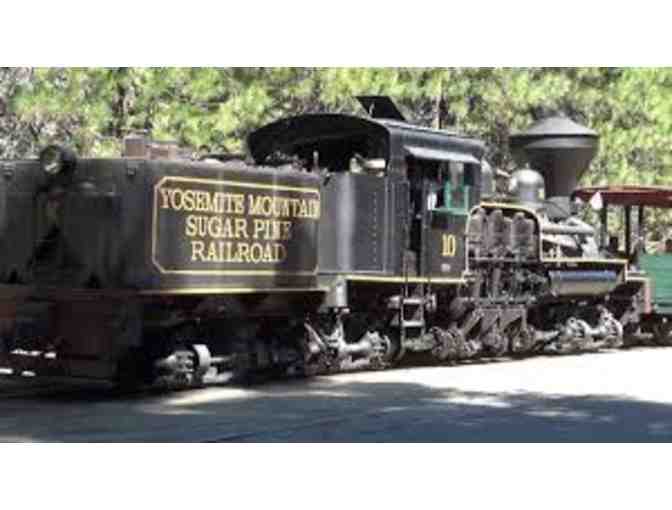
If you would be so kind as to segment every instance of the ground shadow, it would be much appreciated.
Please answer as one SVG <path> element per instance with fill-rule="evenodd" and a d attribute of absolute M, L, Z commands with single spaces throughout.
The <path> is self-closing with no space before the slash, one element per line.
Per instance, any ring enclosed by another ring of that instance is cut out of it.
<path fill-rule="evenodd" d="M 672 441 L 672 404 L 634 400 L 618 396 L 564 396 L 534 393 L 471 392 L 448 388 L 437 388 L 415 383 L 344 381 L 337 378 L 319 378 L 311 381 L 289 381 L 264 385 L 258 388 L 217 388 L 168 394 L 145 393 L 121 398 L 109 389 L 76 389 L 48 395 L 0 399 L 0 441 L 325 441 L 382 442 L 393 441 L 524 442 L 547 441 L 601 442 L 606 441 Z"/>

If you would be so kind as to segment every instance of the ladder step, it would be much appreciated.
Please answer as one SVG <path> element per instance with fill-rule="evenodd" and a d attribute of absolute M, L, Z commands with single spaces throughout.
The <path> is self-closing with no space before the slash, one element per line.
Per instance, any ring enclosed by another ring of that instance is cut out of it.
<path fill-rule="evenodd" d="M 404 328 L 420 328 L 424 327 L 426 323 L 425 322 L 424 320 L 405 320 L 401 323 Z"/>
<path fill-rule="evenodd" d="M 405 306 L 420 306 L 426 303 L 425 298 L 417 296 L 408 297 L 400 296 L 392 296 L 388 301 L 388 308 L 393 309 L 399 309 Z"/>

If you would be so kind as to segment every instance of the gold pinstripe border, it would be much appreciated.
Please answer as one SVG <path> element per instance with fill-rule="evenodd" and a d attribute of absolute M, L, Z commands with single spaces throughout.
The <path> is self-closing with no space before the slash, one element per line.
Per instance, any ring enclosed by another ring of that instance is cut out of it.
<path fill-rule="evenodd" d="M 284 288 L 280 287 L 270 288 L 238 287 L 225 288 L 227 287 L 213 288 L 202 287 L 200 288 L 183 288 L 143 290 L 137 292 L 141 295 L 190 295 L 213 294 L 245 294 L 268 293 L 279 293 L 326 292 L 330 289 L 326 287 Z"/>
<path fill-rule="evenodd" d="M 345 275 L 334 275 L 337 276 L 341 276 L 349 281 L 376 282 L 403 283 L 407 281 L 411 283 L 451 284 L 464 284 L 468 283 L 466 279 L 462 278 L 428 277 L 418 277 L 390 276 L 363 275 L 353 274 L 347 274 Z"/>
<path fill-rule="evenodd" d="M 319 188 L 289 186 L 232 181 L 212 179 L 171 176 L 163 176 L 154 186 L 153 191 L 152 224 L 152 235 L 151 256 L 152 262 L 160 274 L 216 276 L 237 275 L 262 276 L 281 275 L 304 276 L 315 276 L 318 270 L 317 263 L 312 271 L 294 271 L 260 270 L 166 270 L 158 261 L 156 255 L 158 231 L 157 205 L 158 190 L 165 182 L 170 181 L 215 185 L 220 186 L 234 186 L 253 189 L 266 189 L 284 191 L 291 191 L 303 193 L 314 193 L 321 199 Z"/>

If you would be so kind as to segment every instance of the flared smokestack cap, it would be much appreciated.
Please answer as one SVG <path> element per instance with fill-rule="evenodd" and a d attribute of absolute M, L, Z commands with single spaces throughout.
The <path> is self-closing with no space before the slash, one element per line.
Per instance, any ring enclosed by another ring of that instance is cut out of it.
<path fill-rule="evenodd" d="M 544 177 L 547 197 L 560 196 L 570 196 L 577 185 L 579 180 L 595 156 L 599 146 L 599 137 L 596 132 L 575 122 L 563 115 L 557 115 L 542 119 L 523 132 L 510 136 L 509 142 L 511 151 L 517 164 L 521 166 L 527 165 L 539 171 Z"/>

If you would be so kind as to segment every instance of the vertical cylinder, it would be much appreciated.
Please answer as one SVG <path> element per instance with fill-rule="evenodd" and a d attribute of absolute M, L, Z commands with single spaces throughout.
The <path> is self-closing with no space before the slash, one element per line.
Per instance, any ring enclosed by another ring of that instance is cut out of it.
<path fill-rule="evenodd" d="M 600 211 L 600 248 L 603 249 L 607 247 L 608 243 L 608 208 L 606 203 L 604 203 L 602 208 Z"/>
<path fill-rule="evenodd" d="M 628 205 L 624 207 L 625 223 L 625 249 L 626 257 L 630 257 L 631 253 L 631 207 L 632 206 Z"/>

